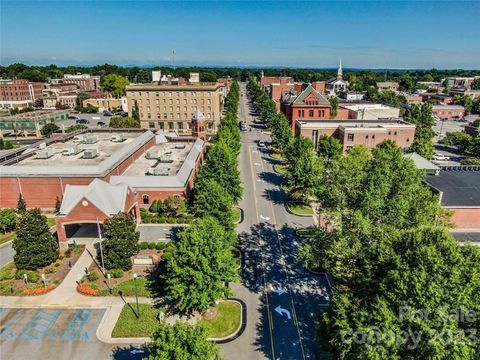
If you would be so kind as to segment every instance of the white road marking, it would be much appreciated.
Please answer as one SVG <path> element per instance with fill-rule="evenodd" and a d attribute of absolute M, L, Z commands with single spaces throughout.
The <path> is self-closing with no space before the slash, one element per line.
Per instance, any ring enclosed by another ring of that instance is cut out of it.
<path fill-rule="evenodd" d="M 265 217 L 262 215 L 260 215 L 260 218 L 263 220 L 268 221 L 271 219 L 269 217 Z"/>
<path fill-rule="evenodd" d="M 283 314 L 286 314 L 289 320 L 291 319 L 291 316 L 289 311 L 285 309 L 283 309 L 280 305 L 278 306 L 274 309 L 279 315 L 283 316 Z"/>

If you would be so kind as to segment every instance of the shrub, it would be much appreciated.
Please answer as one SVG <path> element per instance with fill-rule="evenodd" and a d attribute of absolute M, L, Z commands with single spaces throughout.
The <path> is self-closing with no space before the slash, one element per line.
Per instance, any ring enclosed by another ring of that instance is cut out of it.
<path fill-rule="evenodd" d="M 72 254 L 72 249 L 70 248 L 66 250 L 64 254 L 65 257 L 70 258 Z"/>
<path fill-rule="evenodd" d="M 45 287 L 31 288 L 25 288 L 23 291 L 23 295 L 41 295 L 46 293 L 54 289 L 55 287 L 55 285 L 51 284 Z"/>
<path fill-rule="evenodd" d="M 97 272 L 91 272 L 87 275 L 87 279 L 92 282 L 95 281 L 99 279 L 99 274 L 98 276 Z"/>
<path fill-rule="evenodd" d="M 98 295 L 98 291 L 87 284 L 81 284 L 77 286 L 77 291 L 85 295 L 94 296 Z"/>
<path fill-rule="evenodd" d="M 166 223 L 167 221 L 165 217 L 159 217 L 159 223 Z"/>
<path fill-rule="evenodd" d="M 140 250 L 141 249 L 143 250 L 148 248 L 148 242 L 143 242 L 139 243 Z"/>
<path fill-rule="evenodd" d="M 152 242 L 151 242 L 149 243 L 148 244 L 148 249 L 154 249 L 156 246 L 156 244 Z"/>
<path fill-rule="evenodd" d="M 177 219 L 174 217 L 168 217 L 167 219 L 167 223 L 174 224 L 176 223 Z"/>
<path fill-rule="evenodd" d="M 122 269 L 113 269 L 109 270 L 109 272 L 113 278 L 121 278 L 123 276 L 124 272 Z"/>
<path fill-rule="evenodd" d="M 28 282 L 33 283 L 37 283 L 39 280 L 39 275 L 36 271 L 24 270 L 17 270 L 15 274 L 15 278 L 18 279 L 24 279 L 24 274 L 28 275 L 27 276 Z"/>
<path fill-rule="evenodd" d="M 47 274 L 50 274 L 55 272 L 54 268 L 50 267 L 46 268 L 44 272 Z"/>
<path fill-rule="evenodd" d="M 164 250 L 166 248 L 166 244 L 162 242 L 158 242 L 157 244 L 156 242 L 156 249 L 159 250 Z"/>
<path fill-rule="evenodd" d="M 56 263 L 55 262 L 54 267 L 59 267 L 60 265 L 60 263 Z"/>

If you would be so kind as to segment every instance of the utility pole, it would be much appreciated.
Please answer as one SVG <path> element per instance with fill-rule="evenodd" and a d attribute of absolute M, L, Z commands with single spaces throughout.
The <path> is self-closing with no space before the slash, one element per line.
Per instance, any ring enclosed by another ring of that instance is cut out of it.
<path fill-rule="evenodd" d="M 173 69 L 174 73 L 176 68 L 175 65 L 175 51 L 173 48 L 172 53 Z"/>

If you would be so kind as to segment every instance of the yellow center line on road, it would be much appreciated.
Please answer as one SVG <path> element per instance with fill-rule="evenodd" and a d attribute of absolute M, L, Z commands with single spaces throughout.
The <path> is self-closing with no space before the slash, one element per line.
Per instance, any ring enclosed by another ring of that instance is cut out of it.
<path fill-rule="evenodd" d="M 262 250 L 261 254 L 262 258 L 263 281 L 264 285 L 264 295 L 266 300 L 268 321 L 269 321 L 269 331 L 271 343 L 272 359 L 275 360 L 275 354 L 273 338 L 273 320 L 271 312 L 270 307 L 267 290 L 267 285 L 266 281 L 265 270 L 263 264 L 264 255 Z M 248 146 L 249 162 L 252 180 L 253 194 L 255 210 L 256 217 L 257 219 L 257 223 L 260 224 L 260 219 L 258 211 L 258 207 L 256 195 L 256 190 L 255 181 L 256 183 L 255 175 L 252 158 L 252 146 L 250 145 Z"/>

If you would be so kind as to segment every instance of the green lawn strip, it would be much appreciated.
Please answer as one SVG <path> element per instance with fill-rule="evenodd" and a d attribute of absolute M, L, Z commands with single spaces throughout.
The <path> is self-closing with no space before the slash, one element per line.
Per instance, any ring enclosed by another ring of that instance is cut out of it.
<path fill-rule="evenodd" d="M 91 287 L 98 290 L 98 296 L 109 296 L 111 295 L 118 296 L 121 291 L 123 296 L 132 297 L 137 295 L 140 297 L 150 297 L 152 296 L 148 288 L 147 283 L 147 279 L 144 277 L 138 277 L 137 280 L 131 279 L 125 281 L 118 284 L 114 286 L 112 290 L 112 294 L 105 288 L 100 288 L 95 284 L 91 284 Z M 135 281 L 137 282 L 135 286 Z"/>
<path fill-rule="evenodd" d="M 136 303 L 126 303 L 124 306 L 112 332 L 112 337 L 151 337 L 158 324 L 157 316 L 162 309 L 149 304 L 139 304 L 139 318 L 135 316 L 137 310 Z"/>
<path fill-rule="evenodd" d="M 313 210 L 310 206 L 303 204 L 289 202 L 287 205 L 289 211 L 296 215 L 303 216 L 309 215 L 313 215 L 314 214 Z"/>
<path fill-rule="evenodd" d="M 201 320 L 201 323 L 206 327 L 207 331 L 208 337 L 215 338 L 221 338 L 233 334 L 238 328 L 240 323 L 241 317 L 241 307 L 239 303 L 235 302 L 228 301 L 220 303 L 216 306 L 218 313 L 214 319 L 210 320 Z"/>
<path fill-rule="evenodd" d="M 282 158 L 281 154 L 277 153 L 273 153 L 271 156 L 272 158 L 280 160 L 283 160 L 283 156 Z"/>
<path fill-rule="evenodd" d="M 14 279 L 15 275 L 15 270 L 16 272 L 15 266 L 13 262 L 11 262 L 0 268 L 0 281 L 10 280 Z"/>
<path fill-rule="evenodd" d="M 238 223 L 241 219 L 241 210 L 239 208 L 235 207 L 233 208 L 233 212 L 234 216 L 233 217 L 234 223 Z"/>
<path fill-rule="evenodd" d="M 15 237 L 15 232 L 9 232 L 11 233 L 1 234 L 0 237 L 0 245 L 10 241 L 14 239 Z"/>
<path fill-rule="evenodd" d="M 276 172 L 282 175 L 286 175 L 287 172 L 286 167 L 285 165 L 277 164 L 275 164 L 274 167 L 275 172 Z"/>
<path fill-rule="evenodd" d="M 11 262 L 0 268 L 0 295 L 5 296 L 20 295 L 23 290 L 21 289 L 17 289 L 12 292 L 15 274 L 16 270 L 13 262 Z"/>

